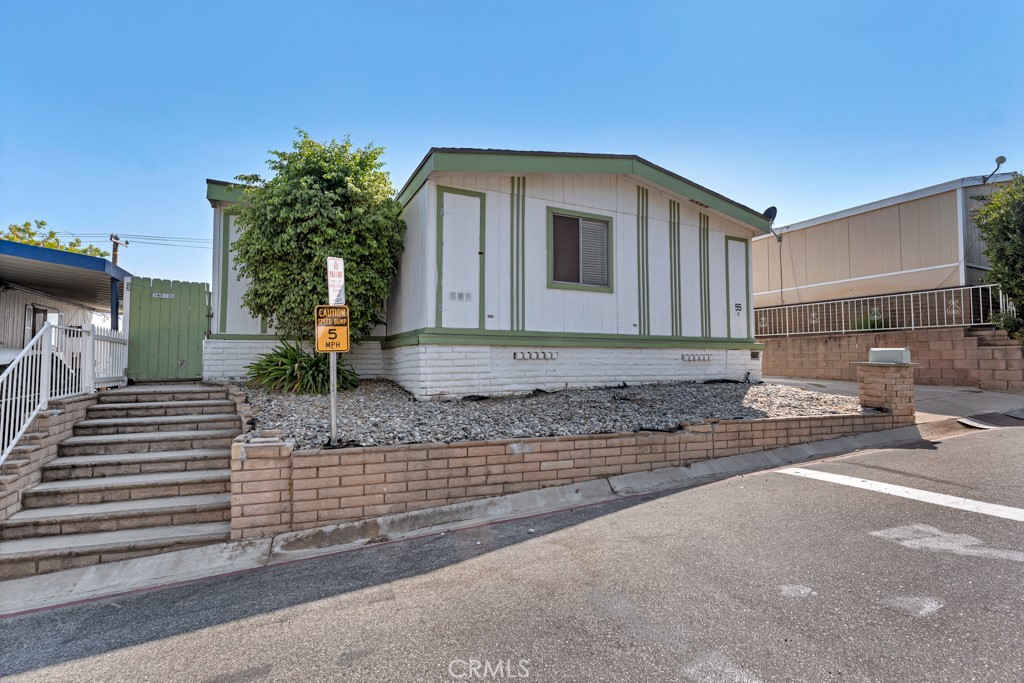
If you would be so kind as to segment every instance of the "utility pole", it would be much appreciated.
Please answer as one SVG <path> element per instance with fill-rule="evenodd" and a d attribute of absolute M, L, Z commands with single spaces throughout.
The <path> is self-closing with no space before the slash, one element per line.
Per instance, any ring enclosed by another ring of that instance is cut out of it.
<path fill-rule="evenodd" d="M 122 242 L 117 234 L 110 234 L 110 240 L 112 243 L 112 262 L 114 265 L 118 265 L 118 248 L 123 245 L 127 248 L 130 243 L 126 240 Z"/>

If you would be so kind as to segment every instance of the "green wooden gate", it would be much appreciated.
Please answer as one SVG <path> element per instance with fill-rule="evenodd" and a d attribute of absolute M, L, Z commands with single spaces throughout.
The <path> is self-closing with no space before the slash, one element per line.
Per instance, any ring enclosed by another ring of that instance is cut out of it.
<path fill-rule="evenodd" d="M 202 378 L 202 350 L 210 319 L 210 292 L 207 283 L 188 282 L 132 277 L 129 288 L 129 314 L 128 327 L 129 339 L 128 378 L 137 381 L 158 381 L 196 379 Z"/>

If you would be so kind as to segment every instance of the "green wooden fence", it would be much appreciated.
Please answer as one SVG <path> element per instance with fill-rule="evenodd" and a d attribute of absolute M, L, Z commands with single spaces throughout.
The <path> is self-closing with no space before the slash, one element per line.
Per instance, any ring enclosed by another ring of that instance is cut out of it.
<path fill-rule="evenodd" d="M 129 287 L 129 339 L 128 378 L 137 381 L 157 381 L 197 379 L 202 378 L 202 347 L 210 322 L 210 292 L 207 283 L 189 282 L 133 277 Z"/>

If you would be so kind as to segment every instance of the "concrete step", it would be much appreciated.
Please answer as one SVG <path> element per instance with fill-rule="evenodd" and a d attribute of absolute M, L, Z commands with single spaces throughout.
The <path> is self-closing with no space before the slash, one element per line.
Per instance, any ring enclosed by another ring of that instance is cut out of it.
<path fill-rule="evenodd" d="M 213 469 L 176 472 L 162 472 L 41 482 L 23 492 L 23 509 L 37 509 L 46 507 L 100 503 L 163 497 L 230 492 L 230 469 Z"/>
<path fill-rule="evenodd" d="M 232 429 L 155 432 L 124 434 L 74 436 L 64 440 L 59 446 L 60 456 L 94 455 L 123 453 L 167 451 L 191 449 L 229 448 L 233 439 L 241 433 L 240 427 Z"/>
<path fill-rule="evenodd" d="M 0 580 L 5 580 L 77 567 L 150 555 L 162 552 L 227 541 L 230 535 L 230 522 L 213 522 L 201 524 L 179 525 L 89 533 L 37 537 L 3 542 L 0 546 Z"/>
<path fill-rule="evenodd" d="M 230 492 L 198 495 L 181 496 L 78 505 L 71 505 L 22 510 L 0 523 L 0 540 L 11 540 L 50 535 L 86 533 L 127 529 L 186 524 L 195 524 L 230 520 Z"/>
<path fill-rule="evenodd" d="M 1022 345 L 1020 341 L 1006 337 L 978 337 L 978 344 L 979 348 L 984 347 L 1021 347 Z"/>
<path fill-rule="evenodd" d="M 215 469 L 226 469 L 230 467 L 230 448 L 219 449 L 195 449 L 115 454 L 59 457 L 46 464 L 42 471 L 42 481 L 51 481 L 161 472 Z"/>
<path fill-rule="evenodd" d="M 235 401 L 228 399 L 206 399 L 202 400 L 157 401 L 144 401 L 124 403 L 106 403 L 93 405 L 87 409 L 87 418 L 92 419 L 126 418 L 177 415 L 223 414 L 235 412 Z"/>
<path fill-rule="evenodd" d="M 241 420 L 235 412 L 205 415 L 201 414 L 136 417 L 123 417 L 99 419 L 87 419 L 74 424 L 74 436 L 147 433 L 156 432 L 173 432 L 241 428 Z"/>
<path fill-rule="evenodd" d="M 99 404 L 148 402 L 206 400 L 222 400 L 228 397 L 227 387 L 195 383 L 182 383 L 180 384 L 142 384 L 101 392 L 97 396 Z"/>

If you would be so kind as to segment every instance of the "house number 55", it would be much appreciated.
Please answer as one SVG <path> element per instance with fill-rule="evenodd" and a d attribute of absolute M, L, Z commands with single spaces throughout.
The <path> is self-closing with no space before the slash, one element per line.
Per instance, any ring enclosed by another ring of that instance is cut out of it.
<path fill-rule="evenodd" d="M 737 317 L 741 316 L 743 308 L 743 304 L 741 303 L 735 303 L 734 306 L 735 314 Z"/>

